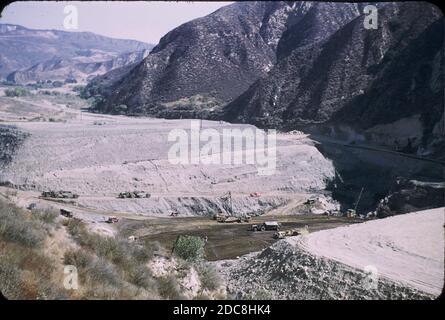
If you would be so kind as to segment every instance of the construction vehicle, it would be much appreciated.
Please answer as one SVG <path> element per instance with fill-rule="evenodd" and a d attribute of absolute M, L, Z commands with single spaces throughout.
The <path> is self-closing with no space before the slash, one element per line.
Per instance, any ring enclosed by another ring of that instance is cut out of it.
<path fill-rule="evenodd" d="M 73 213 L 71 211 L 64 209 L 60 209 L 60 214 L 65 217 L 70 218 L 74 217 L 73 216 Z"/>
<path fill-rule="evenodd" d="M 304 235 L 309 233 L 308 228 L 308 226 L 303 227 L 305 228 L 295 228 L 287 230 L 275 232 L 274 234 L 274 238 L 277 239 L 283 239 L 286 237 L 291 236 Z"/>
<path fill-rule="evenodd" d="M 79 197 L 80 196 L 69 191 L 43 191 L 41 195 L 42 198 L 58 198 L 71 199 L 75 199 Z"/>
<path fill-rule="evenodd" d="M 252 192 L 251 194 L 250 192 L 250 197 L 259 197 L 262 195 L 258 192 Z"/>
<path fill-rule="evenodd" d="M 251 218 L 251 217 L 247 215 L 246 216 L 238 217 L 217 214 L 213 216 L 213 219 L 221 223 L 231 223 L 238 222 L 236 223 L 249 222 Z"/>
<path fill-rule="evenodd" d="M 119 219 L 115 217 L 110 217 L 104 222 L 109 223 L 110 223 L 110 224 L 119 222 Z"/>
<path fill-rule="evenodd" d="M 281 227 L 281 225 L 279 222 L 275 221 L 267 221 L 260 225 L 256 224 L 255 224 L 251 226 L 251 230 L 254 231 L 279 231 Z"/>
<path fill-rule="evenodd" d="M 143 191 L 133 191 L 131 192 L 121 192 L 118 196 L 118 198 L 122 199 L 129 198 L 150 198 L 151 194 Z"/>
<path fill-rule="evenodd" d="M 348 209 L 346 212 L 346 217 L 351 218 L 357 217 L 356 216 L 356 210 L 354 209 Z"/>

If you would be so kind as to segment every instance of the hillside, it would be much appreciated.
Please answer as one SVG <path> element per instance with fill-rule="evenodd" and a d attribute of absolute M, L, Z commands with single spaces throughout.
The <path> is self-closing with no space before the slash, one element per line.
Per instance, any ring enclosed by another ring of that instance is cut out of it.
<path fill-rule="evenodd" d="M 282 36 L 292 26 L 299 28 L 308 23 L 315 24 L 320 23 L 329 17 L 331 24 L 308 31 L 302 40 L 301 45 L 326 38 L 340 26 L 344 25 L 359 14 L 358 5 L 354 4 L 313 3 L 309 2 L 241 2 L 226 6 L 205 17 L 188 22 L 172 30 L 164 36 L 146 59 L 122 77 L 114 79 L 110 87 L 104 90 L 104 101 L 97 107 L 100 111 L 114 113 L 119 105 L 127 105 L 129 113 L 150 114 L 166 117 L 180 117 L 181 115 L 204 116 L 218 112 L 222 106 L 237 97 L 259 78 L 266 76 L 276 62 L 277 51 L 283 51 Z"/>
<path fill-rule="evenodd" d="M 18 25 L 4 24 L 0 24 L 0 77 L 5 78 L 11 73 L 18 70 L 25 70 L 34 66 L 38 69 L 37 65 L 41 64 L 46 65 L 51 64 L 51 61 L 61 60 L 67 63 L 74 58 L 76 63 L 81 63 L 102 62 L 115 59 L 122 54 L 139 51 L 150 50 L 153 46 L 149 44 L 133 40 L 114 39 L 89 32 L 70 32 L 55 30 L 35 30 L 26 28 Z"/>
<path fill-rule="evenodd" d="M 396 5 L 385 6 L 379 13 L 379 29 L 366 31 L 363 26 L 363 17 L 358 17 L 340 29 L 324 43 L 316 43 L 294 49 L 271 70 L 267 77 L 259 80 L 239 97 L 226 106 L 225 120 L 251 123 L 262 126 L 286 128 L 301 128 L 342 138 L 365 140 L 413 152 L 432 153 L 439 154 L 443 144 L 440 140 L 440 123 L 443 116 L 443 65 L 443 20 L 441 13 L 434 6 L 423 3 L 405 3 Z"/>

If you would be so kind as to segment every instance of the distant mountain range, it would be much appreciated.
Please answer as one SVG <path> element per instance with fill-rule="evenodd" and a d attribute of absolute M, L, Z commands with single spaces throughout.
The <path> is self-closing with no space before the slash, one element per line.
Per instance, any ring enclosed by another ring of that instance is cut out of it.
<path fill-rule="evenodd" d="M 79 80 L 84 80 L 109 71 L 114 68 L 137 62 L 143 59 L 153 47 L 153 45 L 133 40 L 114 39 L 89 32 L 69 32 L 54 30 L 35 30 L 16 25 L 6 24 L 0 24 L 0 77 L 15 82 L 23 83 L 41 80 L 64 80 L 68 78 L 75 78 Z"/>
<path fill-rule="evenodd" d="M 314 23 L 319 23 L 320 27 L 307 30 L 299 43 L 303 46 L 313 40 L 320 41 L 328 37 L 340 27 L 359 15 L 360 5 L 353 4 L 293 2 L 239 2 L 222 8 L 205 17 L 188 22 L 167 33 L 144 61 L 132 69 L 131 73 L 123 73 L 123 78 L 118 77 L 109 83 L 112 87 L 106 90 L 108 94 L 100 110 L 111 113 L 114 105 L 127 105 L 130 112 L 141 113 L 156 113 L 168 117 L 188 114 L 205 113 L 215 107 L 221 106 L 233 100 L 245 91 L 258 79 L 266 76 L 285 52 L 282 43 L 283 38 L 293 38 L 288 31 L 292 27 L 303 30 L 309 19 Z M 330 24 L 323 24 L 328 16 Z"/>
<path fill-rule="evenodd" d="M 355 141 L 364 140 L 423 155 L 434 154 L 444 157 L 445 147 L 443 140 L 443 36 L 444 22 L 442 13 L 433 5 L 423 2 L 379 3 L 378 8 L 378 29 L 364 28 L 364 3 L 297 2 L 242 2 L 228 5 L 205 17 L 188 22 L 169 32 L 142 62 L 97 78 L 87 87 L 94 94 L 102 95 L 96 110 L 111 113 L 121 112 L 152 115 L 171 118 L 186 117 L 220 119 L 237 122 L 253 123 L 259 126 L 286 129 L 302 128 L 314 132 Z"/>

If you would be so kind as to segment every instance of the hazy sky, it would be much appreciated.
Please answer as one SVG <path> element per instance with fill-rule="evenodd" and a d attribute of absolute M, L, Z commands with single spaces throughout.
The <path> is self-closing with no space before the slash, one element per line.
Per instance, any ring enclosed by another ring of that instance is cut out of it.
<path fill-rule="evenodd" d="M 16 24 L 35 29 L 57 29 L 64 30 L 64 22 L 66 15 L 63 10 L 67 4 L 76 6 L 78 13 L 78 29 L 65 31 L 89 31 L 116 38 L 134 39 L 151 43 L 157 43 L 164 34 L 179 25 L 192 19 L 204 16 L 214 11 L 222 6 L 230 4 L 230 2 L 157 2 L 143 1 L 127 2 L 107 1 L 77 2 L 71 1 L 67 2 L 37 1 L 18 1 L 9 5 L 3 10 L 0 23 Z"/>

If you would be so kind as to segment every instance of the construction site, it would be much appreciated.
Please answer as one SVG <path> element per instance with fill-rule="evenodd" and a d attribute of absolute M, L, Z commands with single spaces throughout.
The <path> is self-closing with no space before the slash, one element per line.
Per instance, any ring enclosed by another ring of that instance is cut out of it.
<path fill-rule="evenodd" d="M 81 109 L 82 101 L 73 95 L 68 103 L 59 97 L 44 97 L 37 94 L 31 97 L 13 98 L 0 97 L 4 103 L 0 104 L 1 133 L 6 143 L 1 149 L 0 194 L 24 210 L 49 209 L 57 210 L 64 219 L 83 221 L 90 232 L 106 237 L 113 237 L 118 233 L 125 236 L 129 243 L 156 242 L 171 251 L 178 236 L 191 235 L 205 240 L 205 258 L 219 266 L 233 292 L 245 292 L 245 279 L 238 279 L 231 272 L 246 261 L 251 255 L 266 252 L 277 243 L 359 224 L 376 222 L 380 214 L 396 214 L 416 211 L 421 202 L 409 202 L 411 207 L 396 207 L 392 202 L 396 195 L 400 197 L 424 190 L 444 190 L 440 180 L 442 167 L 440 163 L 428 162 L 394 153 L 365 149 L 336 141 L 326 141 L 302 132 L 278 132 L 276 144 L 277 162 L 275 175 L 259 175 L 256 166 L 251 164 L 229 165 L 171 164 L 168 159 L 168 133 L 174 129 L 190 130 L 190 119 L 171 120 L 94 114 Z M 200 127 L 218 130 L 230 128 L 250 128 L 254 126 L 202 120 Z M 35 121 L 37 114 L 58 119 L 56 121 Z M 431 207 L 440 206 L 440 198 L 430 200 Z M 407 182 L 399 183 L 397 179 L 403 174 Z M 13 108 L 17 104 L 30 106 L 26 108 Z M 224 267 L 227 262 L 231 267 Z"/>

